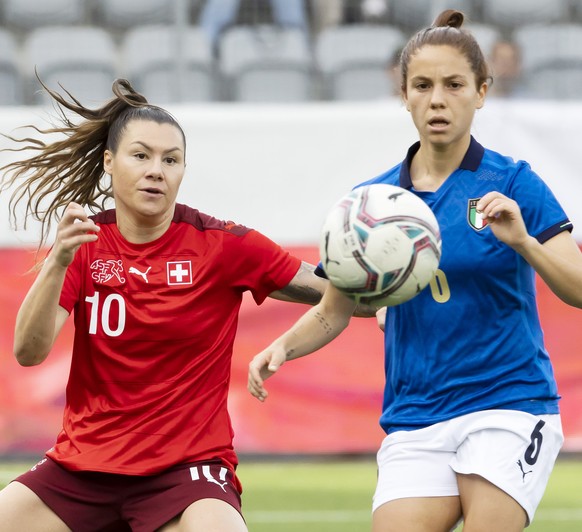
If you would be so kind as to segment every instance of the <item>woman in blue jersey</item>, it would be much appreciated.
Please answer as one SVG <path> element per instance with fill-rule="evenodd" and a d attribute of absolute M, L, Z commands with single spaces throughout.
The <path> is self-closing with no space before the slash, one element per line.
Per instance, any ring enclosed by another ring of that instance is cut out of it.
<path fill-rule="evenodd" d="M 431 27 L 416 33 L 403 49 L 401 60 L 402 97 L 421 138 L 413 145 L 402 163 L 367 183 L 386 183 L 407 188 L 423 199 L 433 210 L 441 228 L 443 248 L 438 280 L 409 302 L 388 309 L 385 318 L 385 361 L 386 383 L 380 423 L 387 434 L 378 453 L 378 481 L 373 503 L 373 531 L 449 531 L 463 518 L 466 530 L 521 531 L 531 522 L 563 441 L 558 404 L 559 396 L 536 310 L 535 271 L 565 303 L 582 308 L 582 254 L 570 233 L 572 224 L 550 190 L 528 165 L 484 148 L 470 135 L 474 113 L 483 106 L 490 80 L 488 67 L 474 36 L 462 29 L 463 13 L 449 10 L 439 15 Z M 354 303 L 330 285 L 320 304 L 308 311 L 291 329 L 253 359 L 249 369 L 249 391 L 260 400 L 267 399 L 264 383 L 284 362 L 315 351 L 335 338 L 348 324 Z"/>

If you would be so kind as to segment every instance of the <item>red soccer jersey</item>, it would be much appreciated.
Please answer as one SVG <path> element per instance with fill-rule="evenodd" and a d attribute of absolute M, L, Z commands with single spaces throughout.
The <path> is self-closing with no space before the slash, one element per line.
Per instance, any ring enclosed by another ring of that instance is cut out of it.
<path fill-rule="evenodd" d="M 227 408 L 232 351 L 243 292 L 249 289 L 258 305 L 272 292 L 287 285 L 298 270 L 300 261 L 258 232 L 229 222 L 222 222 L 183 205 L 177 205 L 171 226 L 161 238 L 146 244 L 131 244 L 121 236 L 115 222 L 115 211 L 106 211 L 93 218 L 101 228 L 98 241 L 80 248 L 68 270 L 59 304 L 75 315 L 75 336 L 62 430 L 48 455 L 68 469 L 139 475 L 155 474 L 177 463 L 219 458 L 233 467 L 238 462 L 232 444 L 233 432 Z"/>

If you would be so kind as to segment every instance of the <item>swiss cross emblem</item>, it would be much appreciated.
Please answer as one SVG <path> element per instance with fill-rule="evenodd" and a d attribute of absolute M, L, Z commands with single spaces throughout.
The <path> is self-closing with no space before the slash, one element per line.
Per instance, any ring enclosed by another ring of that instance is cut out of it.
<path fill-rule="evenodd" d="M 167 281 L 168 285 L 188 285 L 192 284 L 192 268 L 191 261 L 174 261 L 170 262 L 167 262 Z"/>

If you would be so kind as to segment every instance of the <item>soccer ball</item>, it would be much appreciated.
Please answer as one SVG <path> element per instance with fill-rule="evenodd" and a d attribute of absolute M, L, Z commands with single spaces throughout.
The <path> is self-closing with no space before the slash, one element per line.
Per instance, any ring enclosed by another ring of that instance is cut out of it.
<path fill-rule="evenodd" d="M 403 188 L 386 184 L 373 184 L 354 189 L 334 205 L 327 216 L 323 226 L 320 243 L 320 256 L 323 269 L 331 283 L 356 301 L 378 307 L 397 305 L 411 299 L 430 283 L 438 267 L 441 255 L 441 239 L 438 223 L 430 207 L 413 193 Z"/>

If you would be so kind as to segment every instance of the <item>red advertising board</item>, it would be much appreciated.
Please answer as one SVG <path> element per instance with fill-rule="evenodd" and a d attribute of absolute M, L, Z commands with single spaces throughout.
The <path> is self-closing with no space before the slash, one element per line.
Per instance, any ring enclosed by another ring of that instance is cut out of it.
<path fill-rule="evenodd" d="M 382 336 L 373 319 L 354 318 L 348 329 L 320 352 L 288 364 L 267 383 L 270 395 L 266 403 L 261 404 L 246 391 L 247 367 L 251 358 L 291 325 L 306 310 L 305 306 L 268 300 L 258 308 L 250 298 L 245 298 L 241 309 L 238 334 L 232 368 L 230 409 L 235 431 L 235 445 L 240 453 L 282 454 L 293 453 L 366 453 L 375 451 L 383 435 L 378 425 L 382 397 L 383 375 Z M 41 453 L 52 445 L 60 427 L 72 340 L 72 319 L 68 323 L 47 360 L 39 367 L 21 368 L 12 357 L 12 336 L 17 309 L 34 277 L 29 271 L 34 262 L 34 251 L 22 249 L 0 249 L 0 276 L 2 283 L 0 296 L 0 455 Z M 541 281 L 538 285 L 540 312 L 547 345 L 553 360 L 562 399 L 561 405 L 566 439 L 565 450 L 582 452 L 582 357 L 579 352 L 582 341 L 582 311 L 570 307 L 558 300 Z M 311 262 L 318 260 L 315 247 L 293 247 L 291 252 Z"/>

